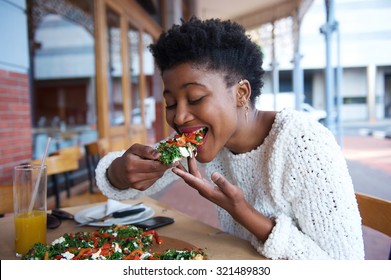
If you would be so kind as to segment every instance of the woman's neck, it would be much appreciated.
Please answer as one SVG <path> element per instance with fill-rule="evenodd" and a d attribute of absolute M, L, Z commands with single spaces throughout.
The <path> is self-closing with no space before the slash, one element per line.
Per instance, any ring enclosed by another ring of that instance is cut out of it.
<path fill-rule="evenodd" d="M 276 112 L 268 111 L 260 111 L 255 109 L 250 111 L 248 115 L 247 120 L 238 125 L 238 129 L 233 138 L 227 143 L 226 148 L 235 154 L 245 153 L 255 149 L 261 145 L 269 134 L 275 119 Z"/>

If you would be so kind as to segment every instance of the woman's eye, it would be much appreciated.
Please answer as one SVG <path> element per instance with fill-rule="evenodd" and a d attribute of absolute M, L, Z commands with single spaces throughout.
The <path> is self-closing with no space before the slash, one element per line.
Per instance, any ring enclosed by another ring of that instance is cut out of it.
<path fill-rule="evenodd" d="M 175 109 L 176 105 L 177 104 L 170 104 L 172 105 L 167 104 L 166 106 L 166 110 L 170 110 Z"/>
<path fill-rule="evenodd" d="M 201 102 L 203 98 L 204 97 L 199 97 L 201 98 L 192 99 L 194 100 L 190 100 L 187 102 L 191 105 L 195 105 Z"/>

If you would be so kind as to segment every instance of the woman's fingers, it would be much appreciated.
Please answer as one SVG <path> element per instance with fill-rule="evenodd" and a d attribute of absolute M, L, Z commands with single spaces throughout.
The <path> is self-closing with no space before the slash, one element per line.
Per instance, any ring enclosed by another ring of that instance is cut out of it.
<path fill-rule="evenodd" d="M 202 194 L 208 194 L 210 195 L 214 193 L 223 193 L 226 197 L 231 199 L 236 198 L 236 196 L 241 190 L 237 187 L 233 185 L 220 174 L 216 172 L 212 173 L 211 178 L 218 188 L 214 188 L 208 181 L 201 177 L 197 177 L 190 173 L 178 168 L 173 168 L 172 171 L 177 175 L 181 177 L 187 184 L 196 189 Z"/>
<path fill-rule="evenodd" d="M 142 180 L 133 184 L 134 189 L 136 189 L 140 191 L 143 191 L 147 189 L 154 183 L 159 179 L 155 177 L 147 180 Z"/>
<path fill-rule="evenodd" d="M 177 168 L 173 168 L 172 171 L 177 175 L 183 179 L 187 184 L 197 190 L 203 196 L 208 198 L 213 190 L 213 186 L 207 181 L 201 177 L 201 178 L 195 176 L 185 170 L 184 170 Z"/>
<path fill-rule="evenodd" d="M 225 199 L 223 203 L 220 206 L 227 210 L 231 215 L 236 215 L 237 212 L 242 210 L 247 203 L 244 198 L 244 194 L 242 190 L 238 187 L 230 183 L 225 177 L 215 171 L 211 176 L 212 181 L 214 182 L 219 189 L 224 195 Z"/>
<path fill-rule="evenodd" d="M 221 191 L 228 194 L 231 190 L 232 186 L 222 175 L 216 172 L 214 172 L 211 174 L 211 178 L 214 183 L 218 186 Z"/>
<path fill-rule="evenodd" d="M 166 170 L 179 164 L 177 163 L 170 165 L 164 165 L 158 160 L 160 155 L 156 150 L 149 146 L 138 144 L 134 144 L 126 151 L 124 155 L 114 160 L 109 169 L 109 173 L 112 184 L 118 188 L 122 189 L 126 189 L 130 187 L 140 190 L 144 190 L 151 185 L 164 174 Z"/>
<path fill-rule="evenodd" d="M 138 144 L 134 144 L 128 149 L 124 155 L 125 159 L 126 159 L 124 163 L 126 171 L 130 174 L 145 173 L 157 173 L 161 175 L 168 169 L 178 165 L 178 162 L 174 163 L 170 165 L 164 165 L 158 160 L 160 155 L 158 151 L 149 146 Z"/>
<path fill-rule="evenodd" d="M 165 165 L 160 162 L 156 160 L 147 159 L 141 158 L 137 155 L 133 154 L 127 154 L 126 157 L 126 163 L 125 167 L 127 171 L 127 172 L 131 173 L 146 172 L 163 172 L 175 165 Z"/>
<path fill-rule="evenodd" d="M 194 154 L 192 156 L 187 159 L 188 163 L 189 173 L 190 173 L 199 178 L 202 178 L 202 176 L 198 169 L 196 160 Z"/>
<path fill-rule="evenodd" d="M 216 184 L 221 191 L 228 197 L 233 198 L 235 198 L 239 190 L 239 188 L 231 184 L 225 177 L 220 174 L 216 172 L 213 172 L 211 176 L 212 181 Z"/>
<path fill-rule="evenodd" d="M 133 144 L 126 152 L 126 154 L 133 154 L 143 159 L 147 159 L 158 160 L 160 155 L 158 151 L 152 147 L 143 145 L 141 144 Z"/>
<path fill-rule="evenodd" d="M 179 176 L 188 184 L 192 186 L 199 184 L 204 184 L 204 182 L 202 179 L 195 176 L 185 170 L 184 170 L 180 168 L 173 168 L 172 170 L 175 174 Z"/>
<path fill-rule="evenodd" d="M 232 184 L 225 178 L 220 174 L 216 172 L 212 173 L 211 178 L 215 185 L 215 186 L 210 183 L 204 178 L 199 178 L 190 173 L 185 171 L 178 168 L 173 168 L 172 171 L 179 176 L 190 186 L 197 190 L 200 194 L 202 196 L 231 213 L 231 215 L 236 213 L 242 209 L 246 202 L 244 199 L 244 195 L 242 190 L 236 186 Z"/>

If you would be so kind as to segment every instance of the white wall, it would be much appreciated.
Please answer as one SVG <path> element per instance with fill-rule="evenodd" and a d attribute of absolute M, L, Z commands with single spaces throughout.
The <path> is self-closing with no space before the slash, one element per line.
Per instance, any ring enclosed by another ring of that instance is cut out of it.
<path fill-rule="evenodd" d="M 1 40 L 0 47 L 0 69 L 23 73 L 27 73 L 29 69 L 28 33 L 27 28 L 26 5 L 25 0 L 7 0 L 9 1 L 0 0 L 0 36 Z"/>
<path fill-rule="evenodd" d="M 382 65 L 391 65 L 391 59 L 390 53 L 391 43 L 391 4 L 391 0 L 334 0 L 335 4 L 335 17 L 338 22 L 341 35 L 341 62 L 344 67 L 351 67 L 364 66 L 369 64 Z M 324 0 L 315 0 L 313 4 L 304 17 L 301 30 L 302 38 L 301 48 L 303 56 L 302 65 L 305 68 L 317 68 L 324 67 L 325 63 L 325 42 L 324 35 L 319 32 L 319 28 L 326 22 Z M 333 38 L 333 50 L 336 51 L 335 32 Z M 336 58 L 336 53 L 334 53 L 334 58 Z"/>
<path fill-rule="evenodd" d="M 343 121 L 364 121 L 368 119 L 368 108 L 367 104 L 351 104 L 347 105 L 345 104 L 342 108 L 342 117 Z"/>
<path fill-rule="evenodd" d="M 342 93 L 344 97 L 366 97 L 367 95 L 367 77 L 366 68 L 347 68 L 343 69 L 343 83 L 341 89 Z"/>
<path fill-rule="evenodd" d="M 280 111 L 285 108 L 289 108 L 294 109 L 295 107 L 295 97 L 294 93 L 290 92 L 291 93 L 279 93 L 275 95 L 272 93 L 263 93 L 259 96 L 257 98 L 255 103 L 255 107 L 259 110 L 270 111 Z"/>
<path fill-rule="evenodd" d="M 325 82 L 324 75 L 324 71 L 323 70 L 314 72 L 313 81 L 313 106 L 316 108 L 322 108 L 322 109 L 326 108 L 325 91 L 325 85 L 324 87 Z"/>
<path fill-rule="evenodd" d="M 341 36 L 340 47 L 341 55 L 340 55 L 343 72 L 341 93 L 345 97 L 368 97 L 367 76 L 367 65 L 376 65 L 376 85 L 375 93 L 379 102 L 376 106 L 376 117 L 381 120 L 384 116 L 384 74 L 383 67 L 391 65 L 391 0 L 334 0 L 335 6 L 335 18 L 338 22 Z M 325 108 L 324 70 L 325 66 L 325 37 L 320 32 L 320 27 L 326 23 L 325 5 L 324 0 L 315 0 L 304 17 L 301 28 L 301 51 L 302 56 L 301 67 L 314 71 L 313 82 L 313 105 L 317 108 Z M 293 68 L 291 50 L 291 40 L 277 37 L 277 57 L 280 70 L 289 70 Z M 343 120 L 368 120 L 368 104 L 345 104 L 343 110 Z M 270 70 L 271 55 L 269 41 L 264 41 L 262 45 L 265 52 L 264 66 L 266 70 Z M 332 46 L 332 64 L 335 68 L 337 55 L 336 33 L 334 32 Z M 270 87 L 271 83 L 269 79 L 265 79 L 265 87 L 264 92 L 271 92 Z M 287 32 L 281 32 L 287 37 L 292 36 Z"/>
<path fill-rule="evenodd" d="M 365 66 L 369 64 L 380 65 L 391 65 L 391 56 L 389 55 L 391 47 L 391 0 L 334 0 L 335 6 L 335 18 L 339 25 L 340 37 L 341 64 L 345 67 L 354 67 Z M 325 67 L 325 37 L 320 31 L 321 26 L 326 23 L 326 17 L 324 0 L 315 0 L 304 16 L 301 26 L 301 42 L 300 46 L 302 55 L 301 66 L 305 69 L 320 69 Z M 282 30 L 276 39 L 276 49 L 279 66 L 281 70 L 288 70 L 293 68 L 292 57 L 293 42 L 290 37 L 291 35 L 288 30 Z M 270 69 L 271 57 L 271 52 L 270 48 L 271 40 L 261 43 L 265 53 L 265 69 Z M 337 57 L 337 52 L 336 31 L 332 35 L 332 54 L 333 64 L 336 65 Z"/>
<path fill-rule="evenodd" d="M 76 24 L 67 20 L 60 16 L 54 14 L 45 16 L 38 26 L 35 36 L 35 41 L 41 44 L 40 48 L 36 50 L 35 61 L 35 79 L 67 78 L 90 77 L 95 75 L 94 38 L 87 30 Z M 114 68 L 123 71 L 116 63 Z"/>

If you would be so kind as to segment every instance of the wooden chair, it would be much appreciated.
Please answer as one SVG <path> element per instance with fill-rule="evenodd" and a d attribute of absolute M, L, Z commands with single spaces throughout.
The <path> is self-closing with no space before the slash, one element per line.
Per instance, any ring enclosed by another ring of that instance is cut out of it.
<path fill-rule="evenodd" d="M 58 152 L 59 155 L 67 156 L 72 157 L 77 160 L 78 160 L 82 159 L 84 155 L 83 156 L 83 151 L 81 147 L 77 145 L 78 146 L 73 146 L 65 148 L 59 149 Z"/>
<path fill-rule="evenodd" d="M 119 151 L 124 149 L 128 149 L 129 147 L 129 140 L 125 139 L 122 137 L 114 137 L 110 139 L 110 151 Z M 138 142 L 141 143 L 143 142 Z"/>
<path fill-rule="evenodd" d="M 11 213 L 14 211 L 13 206 L 13 185 L 11 184 L 7 185 L 0 185 L 0 215 L 3 215 L 7 213 Z"/>
<path fill-rule="evenodd" d="M 374 197 L 370 196 L 360 193 L 356 193 L 358 205 L 362 220 L 362 224 L 366 226 L 382 233 L 391 237 L 391 202 Z M 390 249 L 389 259 L 391 260 L 391 251 Z"/>
<path fill-rule="evenodd" d="M 47 165 L 47 177 L 51 176 L 53 183 L 53 187 L 55 198 L 55 204 L 56 208 L 60 208 L 60 191 L 57 176 L 61 174 L 65 175 L 68 172 L 74 171 L 79 169 L 79 161 L 73 157 L 64 155 L 53 155 L 55 156 L 50 156 L 46 158 L 45 164 Z M 70 183 L 66 176 L 65 178 L 65 185 L 68 197 L 70 197 Z M 41 164 L 41 160 L 35 160 L 30 163 L 35 164 Z"/>
<path fill-rule="evenodd" d="M 107 139 L 106 139 L 101 138 L 94 142 L 85 145 L 85 154 L 86 162 L 88 173 L 90 185 L 89 187 L 90 193 L 94 193 L 95 177 L 95 169 L 97 165 L 100 158 L 107 154 L 109 150 L 109 143 Z"/>
<path fill-rule="evenodd" d="M 80 161 L 84 156 L 84 150 L 78 145 L 60 149 L 57 152 L 58 155 L 60 155 L 73 158 L 80 163 Z M 71 177 L 72 170 L 64 173 L 65 179 L 68 183 L 68 185 L 73 185 L 73 180 Z M 67 189 L 67 196 L 69 199 L 70 195 L 70 189 Z"/>

